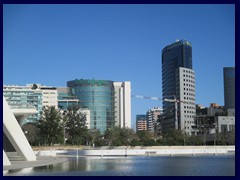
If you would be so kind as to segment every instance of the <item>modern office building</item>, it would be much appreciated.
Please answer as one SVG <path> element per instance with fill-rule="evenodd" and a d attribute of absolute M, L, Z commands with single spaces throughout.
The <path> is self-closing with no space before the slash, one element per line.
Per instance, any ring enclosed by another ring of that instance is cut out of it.
<path fill-rule="evenodd" d="M 19 121 L 21 125 L 30 122 L 35 122 L 39 120 L 41 111 L 43 106 L 54 106 L 57 110 L 58 106 L 58 94 L 56 88 L 57 87 L 46 86 L 39 84 L 27 84 L 26 86 L 10 85 L 4 85 L 3 88 L 3 94 L 5 98 L 11 109 L 23 109 L 28 109 L 33 108 L 37 110 L 37 114 L 30 115 L 26 119 L 23 115 L 20 121 Z"/>
<path fill-rule="evenodd" d="M 136 115 L 136 131 L 146 131 L 147 129 L 147 122 L 146 115 Z"/>
<path fill-rule="evenodd" d="M 146 114 L 147 130 L 150 132 L 155 132 L 155 131 L 157 127 L 157 122 L 159 118 L 159 117 L 162 113 L 162 109 L 159 107 L 154 107 L 150 109 L 149 109 Z"/>
<path fill-rule="evenodd" d="M 130 82 L 115 82 L 107 80 L 83 79 L 79 79 L 81 80 L 75 79 L 77 80 L 68 81 L 67 85 L 70 89 L 70 93 L 74 96 L 78 97 L 79 101 L 80 107 L 89 109 L 91 118 L 90 119 L 90 129 L 99 129 L 102 134 L 106 129 L 111 128 L 117 125 L 121 127 L 126 127 L 131 128 L 131 89 Z"/>
<path fill-rule="evenodd" d="M 58 97 L 58 108 L 61 110 L 66 109 L 70 106 L 77 105 L 78 107 L 79 103 L 79 99 L 77 97 L 73 96 L 70 95 L 69 88 L 67 87 L 57 87 Z"/>
<path fill-rule="evenodd" d="M 235 109 L 235 67 L 225 67 L 223 68 L 224 82 L 224 102 L 225 110 L 227 111 L 229 109 Z"/>
<path fill-rule="evenodd" d="M 26 112 L 29 111 L 30 116 L 26 116 L 19 114 L 19 115 L 15 112 L 15 116 L 16 116 L 20 125 L 24 124 L 28 122 L 36 122 L 40 117 L 40 112 L 42 109 L 43 104 L 42 102 L 43 96 L 43 92 L 39 89 L 33 89 L 29 86 L 6 85 L 3 86 L 3 96 L 5 97 L 6 101 L 11 109 L 15 110 L 13 111 L 23 111 L 24 108 L 25 114 L 29 114 Z"/>
<path fill-rule="evenodd" d="M 170 129 L 179 129 L 184 130 L 191 135 L 192 131 L 191 124 L 195 122 L 193 117 L 196 113 L 195 100 L 195 74 L 192 68 L 192 45 L 189 41 L 183 40 L 177 41 L 163 48 L 162 53 L 162 97 L 168 99 L 177 100 L 177 113 L 175 116 L 175 102 L 163 101 L 163 112 L 162 129 L 163 133 Z M 174 122 L 177 120 L 177 123 Z"/>

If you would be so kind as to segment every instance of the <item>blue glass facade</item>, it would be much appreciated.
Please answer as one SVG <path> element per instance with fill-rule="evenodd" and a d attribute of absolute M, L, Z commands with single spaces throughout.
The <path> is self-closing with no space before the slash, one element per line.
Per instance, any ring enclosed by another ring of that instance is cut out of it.
<path fill-rule="evenodd" d="M 179 67 L 183 67 L 187 68 L 192 69 L 192 46 L 190 42 L 185 40 L 180 40 L 182 41 L 177 41 L 163 48 L 162 53 L 162 97 L 164 98 L 168 98 L 172 99 L 177 96 L 177 83 L 179 83 L 176 79 L 176 72 Z M 163 130 L 167 128 L 174 128 L 175 126 L 174 122 L 175 120 L 175 110 L 174 103 L 168 102 L 164 102 L 163 100 L 163 110 L 164 118 L 162 124 Z"/>
<path fill-rule="evenodd" d="M 78 101 L 77 97 L 69 95 L 69 89 L 67 88 L 57 88 L 58 94 L 58 108 L 61 110 L 67 109 L 70 106 L 78 105 L 79 103 L 79 99 Z"/>
<path fill-rule="evenodd" d="M 68 80 L 67 85 L 70 89 L 70 91 L 75 97 L 76 95 L 79 99 L 79 103 L 82 108 L 86 108 L 90 109 L 90 129 L 99 129 L 102 134 L 106 129 L 107 129 L 115 126 L 115 116 L 114 107 L 115 103 L 114 98 L 115 93 L 114 95 L 113 81 L 97 80 L 82 80 L 84 79 L 79 80 L 75 79 L 77 80 L 69 81 Z"/>

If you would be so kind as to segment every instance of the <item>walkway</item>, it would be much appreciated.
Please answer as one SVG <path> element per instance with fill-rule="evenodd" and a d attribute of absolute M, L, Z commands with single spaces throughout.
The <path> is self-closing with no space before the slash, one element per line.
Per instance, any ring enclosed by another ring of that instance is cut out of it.
<path fill-rule="evenodd" d="M 38 158 L 37 156 L 37 161 L 11 161 L 11 165 L 9 166 L 5 166 L 4 165 L 3 170 L 10 170 L 26 168 L 35 167 L 44 166 L 54 164 L 61 163 L 67 161 L 67 158 L 57 157 L 43 156 L 39 156 Z"/>

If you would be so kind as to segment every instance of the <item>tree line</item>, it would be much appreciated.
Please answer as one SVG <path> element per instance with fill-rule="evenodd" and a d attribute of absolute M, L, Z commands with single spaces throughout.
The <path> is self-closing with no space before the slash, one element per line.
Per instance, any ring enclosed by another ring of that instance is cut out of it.
<path fill-rule="evenodd" d="M 36 122 L 23 125 L 22 128 L 30 144 L 34 146 L 41 146 L 46 145 L 50 146 L 54 144 L 79 145 L 89 145 L 97 147 L 100 146 L 162 146 L 191 145 L 206 145 L 206 141 L 203 137 L 199 136 L 190 136 L 186 134 L 180 130 L 176 130 L 172 129 L 170 130 L 162 136 L 152 133 L 148 131 L 139 131 L 135 132 L 133 129 L 127 128 L 121 128 L 116 126 L 110 129 L 107 129 L 102 135 L 98 129 L 87 129 L 86 115 L 79 110 L 79 106 L 71 106 L 66 110 L 59 110 L 54 107 L 43 107 L 41 114 L 40 120 Z M 224 137 L 218 136 L 216 140 L 217 145 L 223 144 L 221 145 L 228 144 L 224 141 Z"/>

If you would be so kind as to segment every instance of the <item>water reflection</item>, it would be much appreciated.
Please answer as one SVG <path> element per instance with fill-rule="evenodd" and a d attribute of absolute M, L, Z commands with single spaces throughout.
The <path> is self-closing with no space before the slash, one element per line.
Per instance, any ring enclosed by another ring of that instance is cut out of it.
<path fill-rule="evenodd" d="M 85 158 L 81 157 L 77 158 L 71 158 L 67 161 L 62 163 L 46 166 L 41 167 L 27 168 L 26 169 L 9 171 L 5 176 L 12 175 L 34 175 L 38 176 L 40 175 L 44 176 L 45 175 L 78 176 L 88 176 L 86 175 L 98 176 L 105 175 L 110 176 L 114 175 L 121 176 L 131 176 L 135 175 L 154 176 L 179 176 L 214 175 L 214 176 L 218 175 L 235 176 L 235 156 L 180 156 L 178 157 L 89 157 Z"/>

